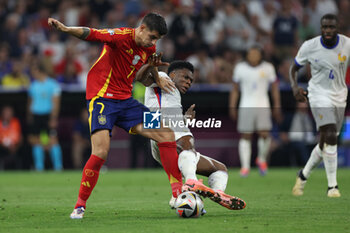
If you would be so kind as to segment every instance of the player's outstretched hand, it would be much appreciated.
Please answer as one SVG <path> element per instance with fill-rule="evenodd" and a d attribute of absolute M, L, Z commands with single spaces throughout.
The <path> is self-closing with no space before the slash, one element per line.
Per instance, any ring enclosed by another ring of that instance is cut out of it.
<path fill-rule="evenodd" d="M 185 113 L 185 118 L 190 120 L 194 119 L 196 115 L 196 111 L 194 110 L 195 106 L 195 104 L 192 104 Z"/>
<path fill-rule="evenodd" d="M 307 90 L 306 92 L 303 88 L 299 87 L 294 89 L 293 90 L 293 94 L 295 98 L 298 102 L 307 102 Z"/>
<path fill-rule="evenodd" d="M 52 18 L 48 18 L 48 25 L 60 31 L 65 32 L 67 31 L 67 27 L 64 24 L 57 20 Z"/>
<path fill-rule="evenodd" d="M 158 67 L 159 66 L 169 66 L 170 64 L 166 62 L 161 61 L 161 59 L 163 54 L 161 51 L 159 54 L 155 53 L 149 57 L 148 63 L 152 66 Z"/>
<path fill-rule="evenodd" d="M 159 83 L 157 83 L 158 87 L 159 87 L 167 93 L 171 93 L 176 88 L 174 82 L 173 82 L 170 80 L 164 77 L 160 76 L 159 77 Z"/>

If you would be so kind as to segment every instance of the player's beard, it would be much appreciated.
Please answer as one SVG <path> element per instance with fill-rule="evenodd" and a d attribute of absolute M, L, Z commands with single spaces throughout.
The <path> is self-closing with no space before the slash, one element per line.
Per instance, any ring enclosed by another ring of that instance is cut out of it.
<path fill-rule="evenodd" d="M 329 47 L 334 46 L 336 44 L 337 38 L 337 34 L 336 34 L 329 39 L 327 39 L 325 35 L 322 35 L 322 39 L 325 45 Z"/>

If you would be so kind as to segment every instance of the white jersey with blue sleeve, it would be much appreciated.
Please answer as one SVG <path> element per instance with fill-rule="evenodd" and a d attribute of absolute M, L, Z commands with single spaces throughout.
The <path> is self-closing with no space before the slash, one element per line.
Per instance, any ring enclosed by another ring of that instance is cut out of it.
<path fill-rule="evenodd" d="M 305 41 L 300 48 L 295 59 L 296 66 L 302 66 L 308 63 L 310 64 L 312 76 L 308 84 L 308 97 L 310 102 L 321 101 L 326 105 L 323 107 L 328 107 L 332 105 L 344 107 L 345 105 L 348 91 L 345 79 L 347 69 L 349 61 L 350 51 L 350 38 L 343 35 L 338 34 L 336 43 L 333 47 L 329 48 L 324 45 L 321 36 L 318 36 L 312 39 Z"/>

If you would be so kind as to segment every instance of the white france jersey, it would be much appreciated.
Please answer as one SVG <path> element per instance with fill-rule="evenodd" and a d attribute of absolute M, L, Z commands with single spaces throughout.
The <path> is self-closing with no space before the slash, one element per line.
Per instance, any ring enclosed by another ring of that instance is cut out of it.
<path fill-rule="evenodd" d="M 296 65 L 301 66 L 310 63 L 312 77 L 308 83 L 308 96 L 311 101 L 322 101 L 326 102 L 330 100 L 333 105 L 340 106 L 344 106 L 346 101 L 348 91 L 345 79 L 346 71 L 349 63 L 350 47 L 350 38 L 343 35 L 338 34 L 336 45 L 331 48 L 326 48 L 321 40 L 321 36 L 318 36 L 312 39 L 305 41 L 300 48 L 296 57 L 295 60 Z"/>
<path fill-rule="evenodd" d="M 145 106 L 149 108 L 152 111 L 156 111 L 157 109 L 161 109 L 162 115 L 162 117 L 167 116 L 173 116 L 169 118 L 175 119 L 173 118 L 183 119 L 181 100 L 181 96 L 179 91 L 176 87 L 175 90 L 170 93 L 167 93 L 161 90 L 156 84 L 152 84 L 151 86 L 147 87 L 146 86 L 145 97 Z M 159 72 L 159 76 L 165 77 L 169 79 L 170 81 L 170 77 L 164 72 Z"/>
<path fill-rule="evenodd" d="M 268 94 L 269 86 L 272 82 L 276 81 L 276 73 L 274 68 L 272 64 L 268 62 L 263 61 L 259 65 L 254 67 L 250 65 L 246 62 L 241 62 L 236 65 L 233 76 L 233 81 L 239 84 L 240 86 L 241 95 L 239 107 L 260 107 L 269 108 L 270 106 L 269 98 Z"/>

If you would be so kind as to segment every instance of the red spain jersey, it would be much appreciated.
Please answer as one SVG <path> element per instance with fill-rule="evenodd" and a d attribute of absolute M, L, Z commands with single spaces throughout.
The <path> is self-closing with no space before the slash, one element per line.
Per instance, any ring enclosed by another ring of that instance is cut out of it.
<path fill-rule="evenodd" d="M 104 46 L 100 56 L 91 68 L 88 74 L 86 90 L 86 99 L 91 99 L 96 96 L 113 99 L 126 99 L 131 97 L 132 93 L 133 82 L 136 73 L 147 60 L 149 56 L 153 54 L 156 50 L 155 46 L 149 47 L 149 48 L 137 46 L 135 40 L 135 29 L 129 28 L 121 28 L 97 30 L 91 28 L 89 36 L 85 39 L 88 41 L 94 41 L 103 42 Z"/>

